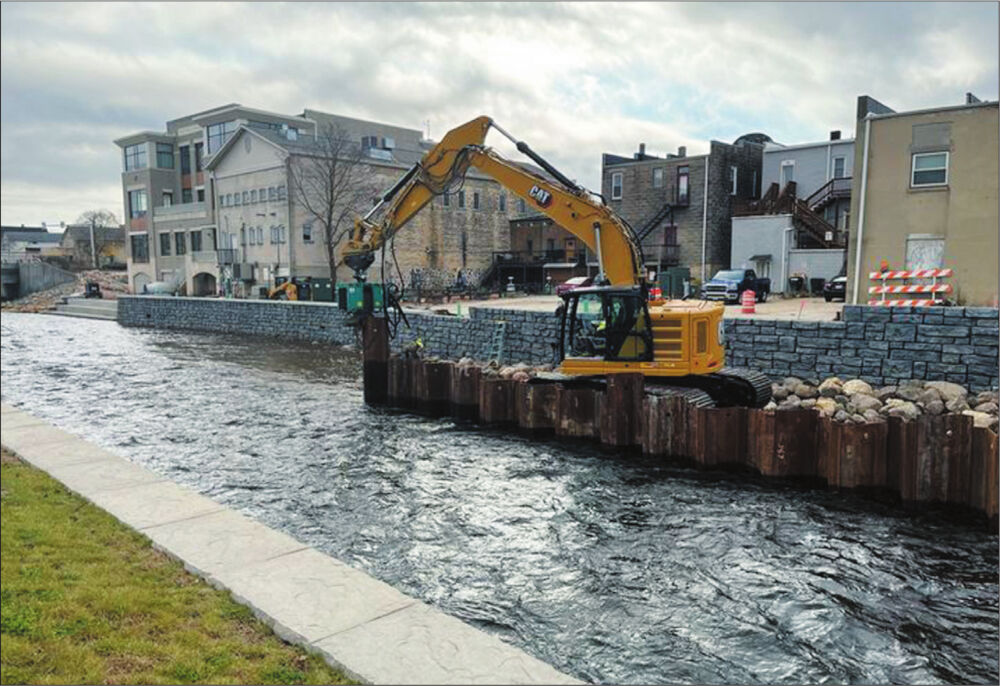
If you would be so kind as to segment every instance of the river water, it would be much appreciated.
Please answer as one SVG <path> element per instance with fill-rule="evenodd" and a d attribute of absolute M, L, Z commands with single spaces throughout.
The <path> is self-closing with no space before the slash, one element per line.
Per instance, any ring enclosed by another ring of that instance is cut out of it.
<path fill-rule="evenodd" d="M 120 328 L 116 323 L 40 315 L 3 313 L 1 373 L 3 401 L 22 407 L 349 563 L 584 680 L 617 683 L 998 683 L 998 540 L 977 522 L 933 513 L 918 515 L 868 499 L 725 474 L 708 474 L 602 452 L 594 446 L 532 440 L 364 406 L 358 359 L 353 352 L 323 345 L 252 341 L 242 337 Z"/>

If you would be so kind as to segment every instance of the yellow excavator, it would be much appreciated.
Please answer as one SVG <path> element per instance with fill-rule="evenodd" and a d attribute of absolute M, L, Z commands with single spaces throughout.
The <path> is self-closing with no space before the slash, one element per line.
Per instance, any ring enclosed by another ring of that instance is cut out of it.
<path fill-rule="evenodd" d="M 517 140 L 488 117 L 481 116 L 448 132 L 441 141 L 384 193 L 374 207 L 357 220 L 343 252 L 344 260 L 362 283 L 378 251 L 432 199 L 458 186 L 471 166 L 489 176 L 582 241 L 597 257 L 599 272 L 592 287 L 574 289 L 562 295 L 560 336 L 556 346 L 560 363 L 557 373 L 565 377 L 590 378 L 625 372 L 640 372 L 651 382 L 702 390 L 719 406 L 763 407 L 770 399 L 770 380 L 759 372 L 725 367 L 723 304 L 704 301 L 651 299 L 640 243 L 631 227 L 605 204 L 604 199 L 570 180 L 523 142 Z M 503 135 L 550 176 L 548 177 L 507 160 L 483 143 L 491 128 Z"/>

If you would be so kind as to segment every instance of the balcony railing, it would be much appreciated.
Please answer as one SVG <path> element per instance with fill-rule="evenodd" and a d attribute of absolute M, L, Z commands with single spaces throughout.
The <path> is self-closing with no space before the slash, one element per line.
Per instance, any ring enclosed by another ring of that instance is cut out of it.
<path fill-rule="evenodd" d="M 207 206 L 206 202 L 193 202 L 189 203 L 174 204 L 169 206 L 159 206 L 153 208 L 153 215 L 155 219 L 164 220 L 184 218 L 188 216 L 195 217 L 202 217 L 207 216 Z"/>
<path fill-rule="evenodd" d="M 850 197 L 852 188 L 852 177 L 841 177 L 837 178 L 833 178 L 810 195 L 805 201 L 809 208 L 814 211 L 826 205 L 831 201 L 841 198 Z"/>
<path fill-rule="evenodd" d="M 217 251 L 211 250 L 200 250 L 190 252 L 192 262 L 215 265 L 219 262 Z"/>

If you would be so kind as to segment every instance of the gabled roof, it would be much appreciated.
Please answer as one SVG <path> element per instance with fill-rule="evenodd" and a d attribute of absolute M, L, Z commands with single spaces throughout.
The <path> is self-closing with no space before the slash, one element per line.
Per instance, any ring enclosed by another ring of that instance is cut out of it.
<path fill-rule="evenodd" d="M 19 242 L 36 243 L 55 244 L 59 243 L 63 234 L 44 232 L 13 230 L 5 230 L 2 235 L 3 242 Z"/>
<path fill-rule="evenodd" d="M 235 144 L 238 139 L 245 135 L 250 135 L 270 145 L 275 148 L 284 152 L 290 152 L 288 148 L 275 141 L 270 139 L 263 131 L 241 125 L 225 143 L 215 152 L 211 156 L 205 165 L 205 169 L 214 169 L 218 164 Z"/>
<path fill-rule="evenodd" d="M 81 242 L 85 242 L 89 243 L 90 237 L 90 226 L 86 224 L 67 225 L 65 232 L 61 235 L 63 244 Z M 104 243 L 121 241 L 124 242 L 125 238 L 125 230 L 123 226 L 97 226 L 94 228 L 95 234 L 95 239 Z"/>

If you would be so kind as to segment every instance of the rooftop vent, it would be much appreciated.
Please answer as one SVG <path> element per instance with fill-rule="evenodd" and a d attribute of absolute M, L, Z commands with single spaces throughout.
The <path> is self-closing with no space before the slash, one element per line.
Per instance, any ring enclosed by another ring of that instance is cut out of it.
<path fill-rule="evenodd" d="M 841 139 L 841 131 L 839 130 L 835 130 L 830 132 L 830 140 L 832 141 L 836 141 Z"/>
<path fill-rule="evenodd" d="M 686 157 L 687 155 L 686 156 L 687 151 L 686 146 L 680 146 L 678 147 L 677 156 L 680 157 Z"/>

